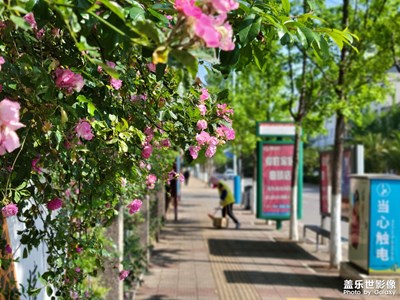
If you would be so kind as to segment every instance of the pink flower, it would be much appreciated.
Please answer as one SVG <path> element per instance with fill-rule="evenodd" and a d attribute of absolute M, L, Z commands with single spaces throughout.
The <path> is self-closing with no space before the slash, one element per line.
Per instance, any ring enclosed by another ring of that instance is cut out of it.
<path fill-rule="evenodd" d="M 79 295 L 78 292 L 74 291 L 70 291 L 70 295 L 71 299 L 76 300 L 74 299 L 78 299 Z"/>
<path fill-rule="evenodd" d="M 191 155 L 193 159 L 197 159 L 198 155 L 199 150 L 200 152 L 201 147 L 197 146 L 190 146 L 189 149 L 190 155 Z"/>
<path fill-rule="evenodd" d="M 225 120 L 230 123 L 232 123 L 232 121 L 229 117 L 231 114 L 232 116 L 234 112 L 233 109 L 230 109 L 228 108 L 226 103 L 222 104 L 218 104 L 217 107 L 217 115 L 221 117 Z"/>
<path fill-rule="evenodd" d="M 75 251 L 80 254 L 83 250 L 84 249 L 80 247 L 76 247 Z"/>
<path fill-rule="evenodd" d="M 204 116 L 205 116 L 205 115 L 207 111 L 207 109 L 205 105 L 204 104 L 201 104 L 197 105 L 197 106 L 199 110 L 201 115 Z"/>
<path fill-rule="evenodd" d="M 152 128 L 150 127 L 146 127 L 144 131 L 144 133 L 146 136 L 146 141 L 149 142 L 154 138 L 154 133 Z"/>
<path fill-rule="evenodd" d="M 178 178 L 178 179 L 181 183 L 184 182 L 185 178 L 183 174 L 181 173 L 179 173 Z"/>
<path fill-rule="evenodd" d="M 58 198 L 54 198 L 47 203 L 47 208 L 52 211 L 59 209 L 62 207 L 63 203 L 62 199 Z"/>
<path fill-rule="evenodd" d="M 167 148 L 171 146 L 170 140 L 168 139 L 163 139 L 162 141 L 161 139 L 161 144 L 162 146 Z"/>
<path fill-rule="evenodd" d="M 122 188 L 123 187 L 126 187 L 127 181 L 125 178 L 121 177 L 120 179 Z"/>
<path fill-rule="evenodd" d="M 110 68 L 114 69 L 116 65 L 115 63 L 110 61 L 106 61 L 106 63 Z"/>
<path fill-rule="evenodd" d="M 176 0 L 174 5 L 176 10 L 182 12 L 185 16 L 189 17 L 190 16 L 198 18 L 199 17 L 202 15 L 202 12 L 200 8 L 195 5 L 195 0 Z"/>
<path fill-rule="evenodd" d="M 203 130 L 207 128 L 207 124 L 208 125 L 206 120 L 199 120 L 197 123 L 197 129 L 199 130 Z"/>
<path fill-rule="evenodd" d="M 1 56 L 0 57 L 0 72 L 2 67 L 2 66 L 5 62 L 4 58 Z"/>
<path fill-rule="evenodd" d="M 11 216 L 15 216 L 18 212 L 18 208 L 16 204 L 10 203 L 12 204 L 8 204 L 2 208 L 2 213 L 4 218 L 10 217 Z"/>
<path fill-rule="evenodd" d="M 114 89 L 119 90 L 122 86 L 122 82 L 124 81 L 117 79 L 116 79 L 112 77 L 110 79 L 110 84 Z"/>
<path fill-rule="evenodd" d="M 149 144 L 148 144 L 144 146 L 142 151 L 141 156 L 146 159 L 147 159 L 151 156 L 153 149 L 153 147 Z"/>
<path fill-rule="evenodd" d="M 142 201 L 138 199 L 134 199 L 127 207 L 129 208 L 129 213 L 131 214 L 135 214 L 133 213 L 139 212 L 142 205 Z"/>
<path fill-rule="evenodd" d="M 206 46 L 212 48 L 216 48 L 218 47 L 220 43 L 221 35 L 217 29 L 216 28 L 215 19 L 211 16 L 209 16 L 204 14 L 199 18 L 198 17 L 197 21 L 194 26 L 194 30 L 195 34 L 199 37 L 205 42 Z"/>
<path fill-rule="evenodd" d="M 235 133 L 234 129 L 229 128 L 223 125 L 222 125 L 218 127 L 217 126 L 216 131 L 218 136 L 224 138 L 226 138 L 226 140 L 231 140 L 235 139 Z"/>
<path fill-rule="evenodd" d="M 15 131 L 24 126 L 23 124 L 19 122 L 19 113 L 20 107 L 19 103 L 11 101 L 6 98 L 0 102 L 0 155 L 3 155 L 7 152 L 11 152 L 18 148 L 20 145 L 18 136 Z"/>
<path fill-rule="evenodd" d="M 207 132 L 203 131 L 201 133 L 196 135 L 196 140 L 197 142 L 200 146 L 206 144 L 210 138 L 210 136 Z"/>
<path fill-rule="evenodd" d="M 227 23 L 226 23 L 222 26 L 218 27 L 218 31 L 220 32 L 221 36 L 219 47 L 220 48 L 225 51 L 230 51 L 234 50 L 235 46 L 235 45 L 232 39 L 233 37 L 233 31 L 231 25 Z"/>
<path fill-rule="evenodd" d="M 31 12 L 27 14 L 23 17 L 27 23 L 29 23 L 32 29 L 37 29 L 37 24 L 33 13 Z"/>
<path fill-rule="evenodd" d="M 212 145 L 209 145 L 205 153 L 205 156 L 209 158 L 213 157 L 216 152 L 216 148 L 217 150 L 216 146 Z"/>
<path fill-rule="evenodd" d="M 213 0 L 211 1 L 210 1 L 215 10 L 219 13 L 227 13 L 231 11 L 231 10 L 235 10 L 239 7 L 239 3 L 234 0 Z"/>
<path fill-rule="evenodd" d="M 38 174 L 42 173 L 42 168 L 38 167 L 37 164 L 39 162 L 40 158 L 40 156 L 36 157 L 35 159 L 33 159 L 31 164 L 32 168 L 35 172 L 40 173 Z"/>
<path fill-rule="evenodd" d="M 156 65 L 153 63 L 148 63 L 147 66 L 148 70 L 151 72 L 155 73 L 156 71 Z"/>
<path fill-rule="evenodd" d="M 79 74 L 77 74 L 68 69 L 64 69 L 58 68 L 55 72 L 56 79 L 55 83 L 58 88 L 61 88 L 66 89 L 69 94 L 71 94 L 74 90 L 78 92 L 80 92 L 84 85 L 84 81 L 83 77 Z"/>
<path fill-rule="evenodd" d="M 210 96 L 207 88 L 202 88 L 201 91 L 200 100 L 203 101 L 209 98 L 209 96 Z"/>
<path fill-rule="evenodd" d="M 147 176 L 146 183 L 148 188 L 150 189 L 154 189 L 155 185 L 156 180 L 157 182 L 157 177 L 153 174 L 151 174 Z"/>
<path fill-rule="evenodd" d="M 98 73 L 102 73 L 103 69 L 102 70 L 102 66 L 98 65 L 97 67 L 97 71 Z"/>
<path fill-rule="evenodd" d="M 43 28 L 41 29 L 40 30 L 36 32 L 36 38 L 39 40 L 41 40 L 43 37 L 45 33 L 44 29 Z"/>
<path fill-rule="evenodd" d="M 8 243 L 5 247 L 5 250 L 7 254 L 11 254 L 12 253 L 12 249 Z"/>
<path fill-rule="evenodd" d="M 94 136 L 91 126 L 89 122 L 85 120 L 80 120 L 76 126 L 75 129 L 77 137 L 79 138 L 81 137 L 86 140 L 91 140 Z"/>
<path fill-rule="evenodd" d="M 81 269 L 78 267 L 76 267 L 75 270 L 77 273 L 81 272 Z"/>
<path fill-rule="evenodd" d="M 120 270 L 119 277 L 119 278 L 121 281 L 126 279 L 128 276 L 130 272 L 126 270 L 122 270 L 121 272 Z"/>
<path fill-rule="evenodd" d="M 209 138 L 207 142 L 209 145 L 216 146 L 220 143 L 219 142 L 218 138 L 212 136 L 212 137 Z"/>
<path fill-rule="evenodd" d="M 166 15 L 165 17 L 169 20 L 172 20 L 174 18 L 170 15 Z"/>

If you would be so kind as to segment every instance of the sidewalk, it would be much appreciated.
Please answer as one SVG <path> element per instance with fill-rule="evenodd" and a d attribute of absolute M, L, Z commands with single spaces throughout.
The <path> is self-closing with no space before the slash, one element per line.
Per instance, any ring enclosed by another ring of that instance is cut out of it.
<path fill-rule="evenodd" d="M 347 296 L 342 293 L 344 280 L 339 278 L 338 271 L 329 270 L 329 254 L 325 248 L 315 253 L 315 244 L 301 242 L 295 243 L 288 240 L 288 222 L 284 222 L 283 228 L 279 231 L 275 229 L 275 225 L 267 225 L 263 220 L 258 220 L 248 211 L 235 207 L 234 212 L 242 225 L 240 230 L 235 230 L 232 221 L 228 229 L 214 229 L 207 215 L 218 203 L 218 192 L 208 187 L 200 181 L 192 177 L 188 186 L 182 186 L 182 199 L 179 205 L 178 222 L 173 222 L 172 212 L 167 216 L 168 220 L 161 234 L 160 242 L 155 245 L 152 255 L 149 271 L 143 278 L 143 283 L 137 291 L 135 299 L 175 299 L 224 300 L 253 300 L 264 299 L 268 300 L 323 299 L 389 299 L 389 297 L 357 296 Z"/>

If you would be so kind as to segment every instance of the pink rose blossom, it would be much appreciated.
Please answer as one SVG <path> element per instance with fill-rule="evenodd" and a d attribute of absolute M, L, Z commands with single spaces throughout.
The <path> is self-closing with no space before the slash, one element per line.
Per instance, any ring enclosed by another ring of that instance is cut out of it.
<path fill-rule="evenodd" d="M 129 213 L 132 214 L 139 212 L 142 205 L 142 201 L 138 199 L 134 199 L 127 207 L 129 208 Z"/>
<path fill-rule="evenodd" d="M 52 211 L 59 209 L 62 207 L 63 203 L 62 199 L 58 198 L 54 198 L 47 203 L 47 208 Z"/>
<path fill-rule="evenodd" d="M 75 270 L 77 273 L 81 272 L 81 269 L 78 267 L 76 267 Z"/>
<path fill-rule="evenodd" d="M 206 120 L 199 120 L 197 123 L 197 128 L 198 130 L 202 130 L 206 129 L 208 125 Z"/>
<path fill-rule="evenodd" d="M 151 155 L 153 151 L 153 147 L 149 144 L 148 144 L 144 146 L 142 151 L 141 156 L 146 159 L 148 159 Z"/>
<path fill-rule="evenodd" d="M 234 129 L 229 128 L 223 125 L 222 125 L 218 127 L 217 126 L 216 131 L 218 136 L 224 138 L 226 138 L 226 140 L 231 140 L 235 139 L 235 133 Z"/>
<path fill-rule="evenodd" d="M 178 178 L 178 179 L 182 184 L 185 180 L 185 178 L 183 174 L 181 173 L 179 173 Z"/>
<path fill-rule="evenodd" d="M 208 142 L 207 142 L 209 145 L 216 146 L 220 143 L 219 142 L 218 138 L 214 137 L 210 137 L 208 140 Z"/>
<path fill-rule="evenodd" d="M 12 204 L 8 204 L 2 208 L 2 213 L 4 218 L 10 217 L 11 216 L 15 216 L 18 212 L 18 208 L 16 204 L 10 203 Z"/>
<path fill-rule="evenodd" d="M 12 253 L 12 249 L 8 243 L 5 247 L 5 251 L 7 254 L 11 254 Z"/>
<path fill-rule="evenodd" d="M 205 153 L 205 156 L 209 158 L 213 157 L 216 152 L 216 148 L 217 150 L 216 146 L 212 145 L 209 145 Z"/>
<path fill-rule="evenodd" d="M 202 88 L 201 91 L 200 100 L 203 101 L 209 98 L 210 96 L 207 88 Z"/>
<path fill-rule="evenodd" d="M 233 31 L 231 25 L 227 23 L 226 23 L 222 26 L 218 27 L 217 31 L 218 30 L 220 32 L 221 36 L 219 47 L 220 48 L 225 51 L 230 51 L 234 50 L 235 46 L 235 45 L 232 39 L 233 37 Z"/>
<path fill-rule="evenodd" d="M 195 0 L 176 0 L 174 5 L 176 10 L 182 12 L 185 16 L 189 17 L 193 17 L 197 18 L 201 16 L 202 14 L 202 12 L 200 8 L 195 5 Z"/>
<path fill-rule="evenodd" d="M 165 17 L 169 20 L 172 20 L 174 18 L 170 15 L 166 15 Z"/>
<path fill-rule="evenodd" d="M 82 253 L 83 249 L 84 248 L 78 247 L 77 246 L 75 250 L 78 254 Z"/>
<path fill-rule="evenodd" d="M 114 69 L 116 65 L 115 63 L 110 61 L 106 61 L 106 63 L 110 68 Z"/>
<path fill-rule="evenodd" d="M 2 66 L 5 62 L 4 58 L 1 56 L 0 57 L 0 72 L 2 67 Z"/>
<path fill-rule="evenodd" d="M 42 168 L 38 167 L 37 165 L 40 159 L 40 156 L 39 156 L 34 159 L 32 161 L 31 165 L 33 170 L 38 173 L 40 174 L 43 171 Z"/>
<path fill-rule="evenodd" d="M 86 140 L 91 140 L 94 136 L 91 126 L 89 122 L 85 120 L 80 120 L 78 124 L 76 125 L 75 129 L 77 137 L 80 138 L 80 137 Z"/>
<path fill-rule="evenodd" d="M 171 146 L 170 140 L 168 139 L 163 139 L 162 141 L 161 139 L 161 144 L 162 146 L 167 148 Z"/>
<path fill-rule="evenodd" d="M 11 152 L 18 148 L 20 145 L 18 136 L 15 131 L 24 126 L 23 124 L 19 122 L 19 113 L 20 107 L 19 103 L 11 101 L 6 98 L 0 102 L 0 155 L 3 155 L 7 152 Z"/>
<path fill-rule="evenodd" d="M 112 77 L 110 79 L 110 84 L 114 89 L 119 90 L 122 86 L 123 81 L 118 79 L 116 79 Z"/>
<path fill-rule="evenodd" d="M 157 182 L 157 177 L 153 174 L 151 174 L 147 176 L 146 181 L 147 187 L 150 189 L 154 189 L 155 185 L 156 180 Z"/>
<path fill-rule="evenodd" d="M 122 270 L 121 272 L 120 270 L 119 277 L 119 278 L 121 281 L 126 279 L 128 276 L 130 272 L 126 270 Z"/>
<path fill-rule="evenodd" d="M 214 0 L 210 1 L 211 4 L 218 13 L 227 13 L 233 10 L 235 10 L 239 7 L 239 3 L 234 0 Z"/>
<path fill-rule="evenodd" d="M 80 92 L 84 85 L 84 81 L 83 77 L 79 74 L 77 74 L 68 69 L 64 69 L 58 68 L 55 72 L 56 79 L 55 83 L 58 88 L 66 89 L 69 94 L 71 94 L 74 90 L 78 92 Z"/>
<path fill-rule="evenodd" d="M 147 66 L 148 70 L 151 72 L 155 73 L 156 71 L 156 65 L 153 63 L 148 63 Z"/>
<path fill-rule="evenodd" d="M 144 133 L 146 136 L 146 141 L 149 142 L 154 138 L 154 133 L 152 128 L 150 127 L 146 127 L 144 131 Z"/>
<path fill-rule="evenodd" d="M 210 137 L 209 133 L 208 133 L 204 131 L 200 132 L 202 133 L 196 135 L 196 139 L 197 143 L 201 146 L 207 143 L 210 138 Z"/>
<path fill-rule="evenodd" d="M 79 295 L 78 292 L 74 291 L 70 291 L 70 295 L 71 299 L 75 300 L 78 299 Z"/>
<path fill-rule="evenodd" d="M 197 105 L 197 106 L 199 110 L 201 115 L 204 116 L 205 116 L 205 115 L 207 111 L 207 109 L 205 105 L 204 104 L 201 104 Z"/>
<path fill-rule="evenodd" d="M 205 42 L 206 46 L 212 48 L 216 48 L 219 46 L 221 37 L 221 33 L 216 29 L 215 19 L 211 16 L 203 14 L 197 19 L 197 21 L 194 26 L 194 30 L 195 34 L 199 37 Z"/>
<path fill-rule="evenodd" d="M 40 30 L 36 32 L 36 38 L 39 40 L 41 40 L 43 37 L 45 33 L 44 29 L 43 28 L 41 29 Z"/>
<path fill-rule="evenodd" d="M 190 146 L 189 149 L 190 155 L 191 155 L 193 159 L 197 159 L 198 155 L 199 150 L 200 152 L 201 147 L 197 146 Z"/>
<path fill-rule="evenodd" d="M 27 14 L 23 17 L 27 23 L 29 23 L 32 29 L 37 29 L 37 24 L 33 13 L 31 12 Z"/>

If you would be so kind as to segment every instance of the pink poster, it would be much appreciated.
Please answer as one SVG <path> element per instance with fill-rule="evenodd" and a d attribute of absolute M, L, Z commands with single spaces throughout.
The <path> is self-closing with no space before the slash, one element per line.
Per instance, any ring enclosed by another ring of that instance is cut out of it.
<path fill-rule="evenodd" d="M 290 205 L 292 172 L 294 144 L 282 145 L 275 144 L 273 145 L 263 145 L 262 156 L 263 161 L 262 164 L 263 171 L 262 202 L 262 213 L 263 217 L 277 217 L 281 218 L 290 217 Z"/>

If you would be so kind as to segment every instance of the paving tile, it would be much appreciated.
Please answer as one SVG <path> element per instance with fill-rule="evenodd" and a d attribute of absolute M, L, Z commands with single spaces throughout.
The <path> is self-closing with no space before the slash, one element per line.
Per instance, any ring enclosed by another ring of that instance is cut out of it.
<path fill-rule="evenodd" d="M 186 300 L 194 299 L 199 300 L 285 300 L 289 298 L 301 298 L 306 299 L 315 298 L 334 300 L 345 299 L 341 289 L 343 283 L 338 278 L 338 273 L 326 272 L 313 266 L 326 266 L 330 253 L 322 251 L 315 253 L 315 245 L 310 243 L 295 243 L 288 241 L 288 226 L 285 222 L 281 231 L 276 230 L 274 225 L 267 225 L 265 221 L 256 220 L 252 214 L 235 205 L 234 212 L 243 225 L 240 230 L 234 230 L 232 222 L 228 229 L 214 229 L 206 214 L 219 203 L 217 191 L 207 188 L 205 184 L 192 177 L 189 186 L 182 187 L 182 199 L 179 204 L 178 222 L 173 222 L 172 209 L 167 218 L 166 224 L 160 234 L 160 241 L 155 244 L 148 273 L 143 276 L 144 283 L 137 289 L 135 299 Z M 371 297 L 367 300 L 375 300 Z"/>

